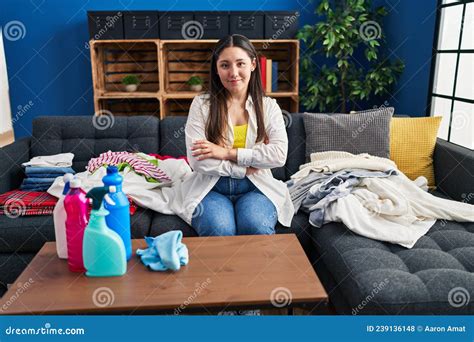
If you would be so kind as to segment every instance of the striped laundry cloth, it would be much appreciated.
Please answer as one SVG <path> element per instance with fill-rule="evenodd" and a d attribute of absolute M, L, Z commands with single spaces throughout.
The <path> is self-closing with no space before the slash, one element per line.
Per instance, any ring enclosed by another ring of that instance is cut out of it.
<path fill-rule="evenodd" d="M 156 180 L 160 182 L 171 182 L 171 178 L 168 177 L 165 172 L 155 165 L 134 153 L 128 152 L 115 152 L 109 151 L 99 155 L 99 157 L 90 160 L 87 167 L 87 171 L 92 173 L 103 166 L 113 165 L 117 166 L 124 163 L 128 164 L 136 173 Z"/>

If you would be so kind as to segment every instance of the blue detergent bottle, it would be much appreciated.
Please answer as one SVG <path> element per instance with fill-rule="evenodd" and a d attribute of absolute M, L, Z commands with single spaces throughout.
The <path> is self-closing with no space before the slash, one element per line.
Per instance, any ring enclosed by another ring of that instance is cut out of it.
<path fill-rule="evenodd" d="M 118 168 L 115 166 L 107 166 L 107 175 L 103 177 L 102 181 L 103 181 L 105 187 L 109 189 L 108 197 L 115 203 L 113 204 L 104 201 L 104 208 L 110 213 L 106 217 L 106 223 L 109 228 L 119 234 L 123 241 L 125 247 L 127 260 L 130 260 L 132 254 L 131 241 L 130 209 L 129 201 L 126 195 L 122 190 L 123 177 L 118 172 Z"/>

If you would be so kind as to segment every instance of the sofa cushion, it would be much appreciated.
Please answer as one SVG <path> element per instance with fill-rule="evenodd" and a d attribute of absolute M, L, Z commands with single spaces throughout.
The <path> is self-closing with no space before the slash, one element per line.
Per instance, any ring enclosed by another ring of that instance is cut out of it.
<path fill-rule="evenodd" d="M 303 118 L 303 114 L 295 113 L 296 114 L 291 114 L 291 116 L 287 123 L 288 146 L 288 150 L 287 159 L 285 167 L 286 179 L 289 179 L 291 175 L 295 173 L 299 170 L 299 166 L 305 163 L 305 154 L 306 146 L 305 135 L 306 137 Z"/>
<path fill-rule="evenodd" d="M 433 161 L 433 156 L 436 143 L 438 130 L 442 117 L 436 117 L 412 118 L 392 118 L 390 128 L 390 159 L 394 161 L 400 171 L 404 173 L 407 177 L 413 180 L 420 176 L 424 176 L 427 180 L 429 186 L 434 187 L 435 183 Z"/>
<path fill-rule="evenodd" d="M 30 157 L 70 152 L 74 153 L 73 168 L 79 172 L 84 171 L 89 160 L 109 150 L 114 151 L 139 151 L 147 153 L 157 153 L 159 140 L 159 121 L 158 117 L 146 116 L 116 117 L 105 115 L 101 117 L 93 116 L 47 116 L 34 119 L 33 124 L 33 135 L 31 143 L 31 153 Z M 75 122 L 71 126 L 71 120 Z"/>
<path fill-rule="evenodd" d="M 275 228 L 276 234 L 290 234 L 292 233 L 296 235 L 305 252 L 310 260 L 313 261 L 313 245 L 311 229 L 311 225 L 309 224 L 309 220 L 308 215 L 302 212 L 300 212 L 294 216 L 290 227 L 285 227 L 278 223 Z"/>
<path fill-rule="evenodd" d="M 23 216 L 16 218 L 10 218 L 4 215 L 0 215 L 0 253 L 35 253 L 39 251 L 45 242 L 51 241 L 55 241 L 55 235 L 53 219 L 53 215 L 35 216 Z M 152 219 L 153 211 L 140 208 L 137 208 L 135 214 L 131 216 L 132 238 L 142 238 L 149 234 L 149 230 Z"/>
<path fill-rule="evenodd" d="M 393 107 L 386 108 L 382 107 L 375 110 L 366 111 L 355 114 L 334 114 L 306 113 L 303 115 L 306 135 L 306 160 L 309 161 L 311 153 L 330 151 L 343 151 L 355 154 L 366 153 L 376 156 L 387 158 L 389 157 L 390 137 L 389 138 L 390 126 L 390 121 L 394 111 Z"/>
<path fill-rule="evenodd" d="M 13 284 L 17 278 L 23 271 L 31 261 L 35 255 L 35 253 L 0 253 L 0 273 L 1 277 L 0 282 L 0 297 L 6 292 L 8 284 Z"/>
<path fill-rule="evenodd" d="M 419 240 L 411 250 L 400 246 L 370 239 L 354 234 L 341 223 L 328 223 L 319 229 L 314 228 L 312 233 L 315 250 L 333 281 L 329 284 L 325 283 L 328 293 L 343 293 L 350 307 L 339 307 L 340 313 L 365 314 L 474 314 L 474 306 L 474 223 L 460 223 L 438 220 L 428 233 Z M 325 274 L 322 279 L 329 278 Z"/>
<path fill-rule="evenodd" d="M 160 154 L 164 155 L 168 155 L 173 157 L 186 156 L 185 128 L 187 117 L 183 116 L 176 116 L 172 117 L 166 117 L 160 121 Z"/>
<path fill-rule="evenodd" d="M 17 218 L 10 218 L 4 215 L 0 215 L 0 253 L 25 252 L 33 253 L 38 252 L 45 242 L 50 241 L 54 241 L 55 237 L 53 219 L 52 215 L 38 216 L 21 216 Z"/>
<path fill-rule="evenodd" d="M 154 212 L 152 210 L 139 207 L 131 217 L 131 235 L 132 239 L 145 238 L 143 237 L 148 236 Z"/>
<path fill-rule="evenodd" d="M 167 215 L 155 212 L 154 213 L 151 225 L 149 236 L 155 237 L 162 234 L 172 230 L 181 230 L 184 237 L 190 237 L 197 236 L 196 231 L 180 218 L 175 215 Z"/>

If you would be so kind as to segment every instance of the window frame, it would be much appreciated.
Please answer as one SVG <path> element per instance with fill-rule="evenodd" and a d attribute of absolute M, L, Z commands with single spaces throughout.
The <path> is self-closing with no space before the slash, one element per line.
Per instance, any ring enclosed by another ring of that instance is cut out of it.
<path fill-rule="evenodd" d="M 467 4 L 474 3 L 474 0 L 459 0 L 455 2 L 444 4 L 442 0 L 438 0 L 436 12 L 435 30 L 433 42 L 432 56 L 428 94 L 426 110 L 426 116 L 430 118 L 432 108 L 433 98 L 439 98 L 446 99 L 451 101 L 451 105 L 449 115 L 449 120 L 447 141 L 451 141 L 451 132 L 454 107 L 456 101 L 474 104 L 474 99 L 469 99 L 455 96 L 456 91 L 459 67 L 461 54 L 474 54 L 474 49 L 461 49 L 464 27 L 464 23 Z M 458 49 L 438 50 L 438 47 L 440 36 L 442 9 L 454 6 L 462 6 L 462 12 L 459 39 L 457 46 Z M 438 56 L 444 53 L 456 53 L 456 62 L 454 72 L 454 81 L 451 96 L 448 95 L 438 94 L 434 92 L 435 80 L 437 69 Z"/>

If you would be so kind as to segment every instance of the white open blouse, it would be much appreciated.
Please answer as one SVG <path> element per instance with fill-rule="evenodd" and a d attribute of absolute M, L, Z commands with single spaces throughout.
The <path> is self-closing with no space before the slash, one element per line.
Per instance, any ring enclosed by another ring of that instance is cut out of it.
<path fill-rule="evenodd" d="M 254 167 L 262 170 L 247 177 L 275 205 L 278 215 L 278 220 L 283 226 L 290 227 L 294 213 L 294 209 L 286 183 L 274 178 L 270 169 L 276 167 L 280 167 L 285 164 L 288 150 L 288 139 L 281 110 L 275 100 L 267 97 L 263 98 L 264 119 L 265 127 L 268 138 L 268 143 L 255 143 L 257 135 L 257 121 L 252 99 L 249 95 L 246 104 L 246 108 L 249 114 L 249 119 L 246 140 L 246 148 L 238 148 L 237 153 L 237 162 L 213 159 L 198 160 L 192 156 L 191 147 L 193 142 L 206 139 L 205 131 L 206 121 L 209 114 L 209 107 L 208 94 L 196 96 L 191 105 L 185 129 L 187 153 L 189 163 L 194 172 L 185 177 L 182 182 L 173 186 L 175 191 L 172 206 L 174 212 L 191 226 L 192 216 L 201 201 L 214 186 L 222 175 L 241 179 L 245 177 L 247 167 Z M 232 123 L 229 115 L 229 126 L 228 137 L 230 145 L 233 145 L 234 135 Z"/>

